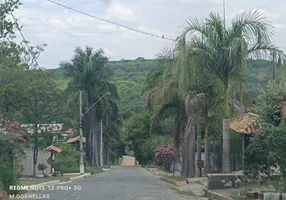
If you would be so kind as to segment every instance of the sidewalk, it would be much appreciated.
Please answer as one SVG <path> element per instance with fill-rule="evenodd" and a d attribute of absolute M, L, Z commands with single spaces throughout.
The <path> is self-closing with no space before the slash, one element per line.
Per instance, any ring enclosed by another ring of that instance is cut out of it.
<path fill-rule="evenodd" d="M 202 197 L 203 191 L 206 188 L 207 184 L 207 179 L 206 177 L 192 178 L 188 178 L 189 184 L 186 184 L 186 181 L 176 181 L 171 178 L 169 180 L 167 176 L 173 176 L 173 173 L 168 173 L 157 168 L 146 168 L 149 172 L 156 176 L 160 177 L 160 179 L 165 181 L 171 184 L 172 187 L 180 192 L 185 193 L 193 194 L 195 196 L 200 197 L 203 199 Z M 176 171 L 175 174 L 176 177 L 180 177 L 180 172 Z"/>

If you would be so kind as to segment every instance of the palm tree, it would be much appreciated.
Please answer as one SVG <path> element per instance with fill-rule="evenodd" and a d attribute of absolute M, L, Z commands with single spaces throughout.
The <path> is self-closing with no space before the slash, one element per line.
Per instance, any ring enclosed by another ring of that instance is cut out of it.
<path fill-rule="evenodd" d="M 204 95 L 191 89 L 189 80 L 185 80 L 184 74 L 179 66 L 180 63 L 177 60 L 178 55 L 175 55 L 174 51 L 165 49 L 160 53 L 158 55 L 159 61 L 159 66 L 152 71 L 149 75 L 146 82 L 145 93 L 147 97 L 147 104 L 156 111 L 153 116 L 153 124 L 167 116 L 173 116 L 175 127 L 173 138 L 174 136 L 174 143 L 178 152 L 179 147 L 179 143 L 182 148 L 182 168 L 181 172 L 184 177 L 195 177 L 195 129 L 197 117 L 198 107 L 202 101 L 203 103 Z"/>
<path fill-rule="evenodd" d="M 92 48 L 87 46 L 84 50 L 79 47 L 75 48 L 75 54 L 70 62 L 62 62 L 61 66 L 65 71 L 70 80 L 67 91 L 78 94 L 78 91 L 82 90 L 84 95 L 84 100 L 86 104 L 84 109 L 86 110 L 92 106 L 95 102 L 108 92 L 112 94 L 105 97 L 99 102 L 94 107 L 92 110 L 86 113 L 84 121 L 84 133 L 87 140 L 86 145 L 86 155 L 90 165 L 99 165 L 100 163 L 101 135 L 101 122 L 109 117 L 113 114 L 110 110 L 116 105 L 116 101 L 118 97 L 116 86 L 112 82 L 113 71 L 105 65 L 109 59 L 104 54 L 103 50 L 101 48 L 94 53 Z"/>
<path fill-rule="evenodd" d="M 230 172 L 230 164 L 229 149 L 230 145 L 229 118 L 231 117 L 229 101 L 230 83 L 233 78 L 240 75 L 247 58 L 267 58 L 270 52 L 276 52 L 276 55 L 284 58 L 284 54 L 278 48 L 271 44 L 271 37 L 273 34 L 273 26 L 263 18 L 261 14 L 257 11 L 246 11 L 236 16 L 231 22 L 230 26 L 226 26 L 222 17 L 218 14 L 210 13 L 209 17 L 205 20 L 201 21 L 196 18 L 190 18 L 187 22 L 188 25 L 178 40 L 189 41 L 190 45 L 189 54 L 191 55 L 195 65 L 205 68 L 209 70 L 220 79 L 223 84 L 224 104 L 224 117 L 225 119 L 223 125 L 223 172 Z"/>

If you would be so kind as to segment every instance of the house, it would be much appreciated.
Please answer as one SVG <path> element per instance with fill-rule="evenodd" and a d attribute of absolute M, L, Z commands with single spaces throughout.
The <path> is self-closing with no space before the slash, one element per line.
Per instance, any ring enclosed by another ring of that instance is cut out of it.
<path fill-rule="evenodd" d="M 54 123 L 50 124 L 38 124 L 37 133 L 43 133 L 48 132 L 56 134 L 60 134 L 63 127 L 63 124 L 57 124 Z M 28 133 L 31 134 L 35 133 L 34 132 L 34 124 L 21 124 L 20 127 Z"/>

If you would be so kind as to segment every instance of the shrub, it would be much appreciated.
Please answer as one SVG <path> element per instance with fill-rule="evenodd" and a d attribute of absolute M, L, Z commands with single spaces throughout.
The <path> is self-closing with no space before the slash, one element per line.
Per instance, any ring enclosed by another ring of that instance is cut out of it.
<path fill-rule="evenodd" d="M 285 125 L 281 124 L 280 126 L 275 126 L 271 124 L 264 124 L 264 125 L 260 132 L 256 133 L 252 142 L 247 148 L 245 153 L 244 172 L 250 180 L 257 181 L 261 174 L 265 174 L 266 176 L 270 177 L 274 169 L 278 169 L 280 171 L 282 179 L 282 183 L 279 185 L 283 185 L 284 188 L 279 188 L 285 190 L 286 190 L 286 173 L 286 129 Z"/>
<path fill-rule="evenodd" d="M 176 151 L 173 145 L 171 144 L 167 145 L 163 145 L 158 147 L 154 150 L 155 155 L 155 159 L 156 159 L 158 165 L 162 165 L 166 170 L 170 171 L 172 163 L 176 157 Z"/>
<path fill-rule="evenodd" d="M 79 171 L 79 164 L 80 152 L 76 150 L 76 148 L 71 144 L 64 144 L 59 147 L 62 149 L 62 152 L 55 155 L 55 160 L 57 163 L 61 163 L 67 168 L 73 168 L 71 169 L 77 168 L 77 171 Z"/>
<path fill-rule="evenodd" d="M 46 173 L 45 175 L 44 170 L 48 169 L 48 166 L 44 163 L 40 163 L 39 165 L 38 163 L 38 168 L 37 166 L 38 170 L 42 171 L 43 175 L 46 176 Z"/>
<path fill-rule="evenodd" d="M 0 182 L 2 186 L 4 191 L 8 193 L 6 194 L 15 194 L 18 192 L 16 191 L 10 191 L 9 188 L 10 185 L 17 185 L 18 181 L 18 176 L 11 167 L 2 163 L 0 165 Z"/>

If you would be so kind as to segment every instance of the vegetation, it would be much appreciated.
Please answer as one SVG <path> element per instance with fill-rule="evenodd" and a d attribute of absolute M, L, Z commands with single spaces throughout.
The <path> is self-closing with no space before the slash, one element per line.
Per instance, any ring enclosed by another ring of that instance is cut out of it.
<path fill-rule="evenodd" d="M 283 98 L 286 94 L 285 87 L 286 81 L 284 77 L 279 82 L 271 81 L 266 87 L 261 89 L 256 106 L 255 107 L 256 111 L 261 117 L 262 130 L 255 134 L 252 141 L 246 150 L 245 157 L 244 173 L 250 181 L 257 182 L 257 177 L 259 177 L 260 182 L 265 183 L 271 182 L 273 187 L 280 191 L 285 191 L 286 187 L 286 177 L 285 149 L 285 121 L 281 120 L 280 114 L 281 106 L 280 102 L 286 100 Z M 278 176 L 276 180 L 274 175 Z M 276 184 L 272 183 L 276 182 Z"/>
<path fill-rule="evenodd" d="M 0 19 L 4 21 L 0 26 L 1 35 L 0 50 L 0 111 L 3 119 L 0 134 L 0 169 L 0 181 L 4 189 L 17 182 L 18 173 L 13 167 L 13 157 L 20 154 L 23 147 L 34 149 L 33 168 L 35 177 L 39 150 L 51 144 L 59 146 L 63 151 L 55 156 L 56 162 L 63 163 L 63 172 L 79 172 L 79 144 L 57 144 L 53 136 L 62 137 L 58 134 L 54 135 L 48 130 L 39 133 L 39 124 L 63 123 L 65 130 L 69 128 L 78 129 L 79 124 L 83 125 L 83 132 L 86 139 L 84 160 L 87 172 L 94 174 L 102 171 L 102 166 L 121 163 L 123 154 L 135 155 L 140 164 L 160 163 L 170 170 L 170 160 L 175 159 L 181 163 L 181 175 L 186 178 L 198 176 L 195 157 L 201 160 L 203 152 L 205 159 L 204 174 L 214 171 L 225 172 L 242 167 L 232 167 L 237 163 L 231 162 L 230 154 L 235 152 L 238 137 L 236 133 L 230 134 L 229 119 L 250 111 L 259 115 L 263 123 L 262 130 L 256 134 L 252 143 L 247 150 L 244 169 L 246 174 L 268 173 L 271 168 L 278 166 L 285 179 L 284 146 L 284 125 L 280 123 L 280 101 L 286 99 L 286 81 L 282 78 L 285 74 L 283 67 L 284 53 L 271 43 L 272 25 L 264 20 L 263 16 L 257 11 L 245 12 L 235 17 L 229 26 L 225 25 L 224 20 L 217 14 L 212 13 L 203 21 L 191 17 L 187 26 L 176 42 L 174 49 L 163 49 L 152 61 L 141 57 L 133 60 L 109 61 L 102 49 L 95 50 L 89 46 L 75 48 L 74 54 L 69 61 L 63 61 L 57 69 L 43 70 L 37 68 L 35 62 L 44 50 L 45 44 L 26 47 L 27 42 L 15 43 L 14 28 L 19 25 L 7 16 L 21 5 L 17 0 L 0 3 Z M 78 101 L 81 90 L 83 99 L 81 123 L 78 118 L 79 108 Z M 33 124 L 33 130 L 29 133 L 20 126 L 24 124 Z M 270 54 L 275 55 L 273 67 L 266 59 Z M 43 171 L 45 166 L 39 163 L 39 169 Z M 274 77 L 270 76 L 272 68 L 275 72 Z M 266 152 L 261 156 L 257 156 L 258 152 Z M 274 81 L 268 84 L 269 80 L 274 78 Z M 159 148 L 167 145 L 171 148 Z M 255 160 L 249 159 L 255 155 Z M 157 155 L 153 153 L 157 148 Z M 75 131 L 77 137 L 79 132 Z"/>
<path fill-rule="evenodd" d="M 45 163 L 40 163 L 38 166 L 38 170 L 42 171 L 43 175 L 46 176 L 48 176 L 45 174 L 45 170 L 49 168 L 48 167 Z"/>

